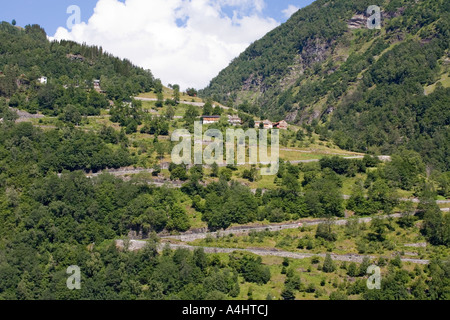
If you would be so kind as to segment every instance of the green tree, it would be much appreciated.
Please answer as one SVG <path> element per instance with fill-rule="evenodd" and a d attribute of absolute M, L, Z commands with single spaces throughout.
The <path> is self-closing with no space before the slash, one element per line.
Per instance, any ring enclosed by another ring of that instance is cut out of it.
<path fill-rule="evenodd" d="M 286 284 L 281 294 L 282 299 L 285 300 L 295 300 L 295 294 L 293 288 L 292 288 L 287 285 Z"/>
<path fill-rule="evenodd" d="M 222 168 L 220 171 L 219 178 L 223 179 L 227 181 L 231 181 L 231 180 L 233 173 L 231 169 L 227 168 Z"/>
<path fill-rule="evenodd" d="M 165 113 L 165 117 L 170 120 L 174 120 L 173 119 L 175 115 L 175 111 L 173 107 L 169 105 L 166 110 Z"/>
<path fill-rule="evenodd" d="M 65 112 L 61 115 L 60 115 L 59 119 L 65 122 L 71 123 L 77 125 L 78 125 L 81 123 L 82 117 L 76 106 L 70 105 L 68 105 L 65 110 Z"/>
<path fill-rule="evenodd" d="M 184 120 L 187 126 L 193 125 L 193 124 L 197 119 L 197 118 L 199 115 L 198 108 L 194 106 L 190 105 L 187 109 L 184 116 Z"/>
<path fill-rule="evenodd" d="M 369 242 L 370 241 L 377 241 L 382 242 L 386 240 L 387 227 L 386 222 L 385 220 L 381 218 L 377 217 L 373 218 L 370 225 L 371 231 L 368 235 Z"/>
<path fill-rule="evenodd" d="M 176 84 L 174 85 L 173 86 L 173 99 L 177 105 L 180 101 L 180 86 Z"/>
<path fill-rule="evenodd" d="M 169 214 L 170 218 L 167 224 L 167 229 L 170 230 L 174 230 L 182 232 L 187 231 L 190 227 L 190 221 L 185 209 L 178 205 L 174 205 L 169 211 Z"/>
<path fill-rule="evenodd" d="M 388 179 L 393 182 L 395 186 L 399 187 L 406 190 L 411 190 L 420 180 L 420 175 L 423 175 L 425 172 L 425 166 L 420 155 L 416 152 L 408 150 L 403 150 L 398 153 L 392 156 L 392 160 L 386 165 L 385 169 L 386 173 L 385 174 Z"/>
<path fill-rule="evenodd" d="M 443 245 L 450 246 L 450 215 L 443 215 L 442 211 L 437 207 L 431 207 L 425 211 L 424 218 L 424 222 L 422 228 L 422 232 L 429 242 L 434 245 Z"/>
<path fill-rule="evenodd" d="M 213 111 L 212 102 L 210 99 L 208 99 L 205 104 L 203 108 L 203 114 L 204 116 L 208 116 L 212 115 Z"/>
<path fill-rule="evenodd" d="M 211 177 L 219 177 L 219 167 L 217 163 L 215 161 L 211 166 Z"/>
<path fill-rule="evenodd" d="M 356 263 L 352 262 L 351 262 L 348 268 L 347 273 L 350 277 L 355 277 L 359 276 L 359 269 L 358 271 Z"/>
<path fill-rule="evenodd" d="M 336 270 L 336 266 L 333 261 L 330 255 L 331 254 L 327 254 L 325 258 L 324 263 L 322 269 L 323 271 L 327 273 L 331 273 L 335 271 Z"/>
<path fill-rule="evenodd" d="M 157 100 L 155 104 L 156 107 L 158 108 L 162 108 L 164 104 L 164 96 L 162 92 L 158 92 L 157 95 Z"/>
<path fill-rule="evenodd" d="M 332 219 L 327 219 L 327 221 L 319 224 L 316 231 L 315 237 L 324 239 L 328 241 L 332 241 L 333 242 L 337 240 L 337 234 L 333 231 L 333 227 L 334 223 Z"/>

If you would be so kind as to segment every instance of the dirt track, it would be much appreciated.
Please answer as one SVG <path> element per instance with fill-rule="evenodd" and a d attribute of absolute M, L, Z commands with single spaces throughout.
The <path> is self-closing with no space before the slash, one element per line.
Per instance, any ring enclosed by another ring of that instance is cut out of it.
<path fill-rule="evenodd" d="M 224 236 L 232 234 L 237 235 L 247 234 L 251 232 L 274 231 L 278 231 L 290 229 L 295 229 L 299 227 L 299 223 L 302 223 L 302 226 L 314 226 L 326 221 L 322 219 L 313 221 L 304 219 L 296 222 L 284 224 L 279 224 L 248 226 L 231 227 L 231 228 L 217 232 L 208 232 L 204 230 L 198 230 L 198 232 L 189 232 L 174 236 L 160 236 L 162 240 L 167 239 L 180 240 L 178 241 L 188 242 L 200 239 L 204 239 L 209 236 L 215 237 L 219 235 Z M 342 219 L 334 221 L 335 225 L 345 225 L 348 220 L 346 219 Z M 360 223 L 368 223 L 373 219 L 370 217 L 358 219 Z M 385 218 L 389 217 L 394 218 L 398 218 L 402 216 L 399 214 L 395 214 L 388 216 L 384 216 Z"/>
<path fill-rule="evenodd" d="M 298 253 L 284 251 L 273 249 L 274 250 L 264 249 L 256 249 L 254 248 L 242 249 L 207 247 L 202 247 L 206 253 L 226 253 L 230 254 L 235 251 L 248 252 L 263 256 L 272 256 L 296 259 L 304 259 L 311 258 L 315 256 L 325 258 L 326 254 Z M 356 262 L 361 263 L 365 257 L 369 257 L 371 259 L 375 259 L 378 257 L 372 256 L 366 256 L 354 254 L 341 255 L 330 253 L 331 258 L 337 261 Z M 173 250 L 180 249 L 196 250 L 198 247 L 193 246 L 167 243 L 158 246 L 158 251 L 162 251 L 166 246 Z M 128 247 L 129 250 L 134 251 L 140 250 L 144 248 L 146 244 L 146 241 L 130 240 Z M 429 264 L 429 260 L 402 258 L 402 262 L 409 262 L 419 264 Z M 117 240 L 116 243 L 117 247 L 123 248 L 124 244 L 123 240 Z"/>
<path fill-rule="evenodd" d="M 184 242 L 188 242 L 212 236 L 226 235 L 233 234 L 238 235 L 247 234 L 253 231 L 255 232 L 268 230 L 275 231 L 298 228 L 300 223 L 304 226 L 315 226 L 325 220 L 318 220 L 312 221 L 304 220 L 300 222 L 291 223 L 287 224 L 276 224 L 264 226 L 252 226 L 234 227 L 223 231 L 210 233 L 204 230 L 196 230 L 199 232 L 189 232 L 176 236 L 160 236 L 163 243 L 159 245 L 158 250 L 162 250 L 166 246 L 172 249 L 182 248 L 192 250 L 199 247 L 184 244 L 174 244 L 166 241 L 169 240 L 175 240 Z M 263 256 L 274 256 L 291 258 L 296 259 L 301 259 L 310 258 L 314 256 L 325 257 L 325 253 L 318 254 L 282 251 L 277 249 L 251 248 L 242 249 L 210 247 L 204 247 L 205 253 L 231 253 L 235 251 L 243 251 L 252 253 Z M 366 255 L 352 254 L 336 254 L 330 253 L 333 260 L 341 261 L 356 262 L 361 263 Z M 143 249 L 146 245 L 146 241 L 138 240 L 129 240 L 128 249 L 134 251 Z M 406 258 L 402 258 L 402 262 L 409 262 L 419 264 L 428 264 L 429 260 Z M 335 220 L 335 225 L 343 225 L 349 220 L 345 219 Z M 371 217 L 358 219 L 360 223 L 369 223 L 372 219 Z M 416 244 L 404 245 L 411 247 L 424 247 L 427 243 Z M 124 240 L 117 240 L 116 245 L 122 249 L 124 246 Z M 389 216 L 383 216 L 386 218 L 399 218 L 401 214 L 394 214 Z M 378 258 L 373 256 L 367 256 L 372 259 Z"/>

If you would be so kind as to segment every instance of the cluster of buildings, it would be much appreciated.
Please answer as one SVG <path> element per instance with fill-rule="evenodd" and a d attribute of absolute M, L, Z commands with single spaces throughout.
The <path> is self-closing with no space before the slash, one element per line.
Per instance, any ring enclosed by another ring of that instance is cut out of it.
<path fill-rule="evenodd" d="M 220 121 L 221 117 L 222 116 L 217 116 L 213 115 L 215 116 L 203 116 L 202 119 L 203 124 L 211 124 L 218 123 Z"/>
<path fill-rule="evenodd" d="M 262 123 L 264 129 L 271 129 L 275 128 L 276 129 L 287 130 L 288 128 L 288 124 L 285 120 L 278 122 L 274 123 L 268 120 L 263 120 L 265 121 L 257 121 L 255 122 L 255 126 L 256 128 L 260 128 Z M 202 119 L 203 124 L 212 124 L 220 122 L 221 116 L 203 116 Z M 240 125 L 242 124 L 242 120 L 237 116 L 228 115 L 228 123 L 234 125 Z"/>
<path fill-rule="evenodd" d="M 99 92 L 104 92 L 101 90 L 100 83 L 101 83 L 100 80 L 96 79 L 94 79 L 93 82 L 93 86 L 95 90 Z M 44 76 L 41 76 L 41 77 L 37 79 L 38 83 L 43 84 L 41 85 L 46 85 L 48 82 L 48 78 Z M 67 85 L 63 86 L 67 89 L 68 86 Z"/>
<path fill-rule="evenodd" d="M 260 128 L 261 126 L 261 124 L 264 129 L 276 129 L 287 130 L 289 125 L 288 124 L 287 122 L 283 120 L 279 122 L 272 122 L 269 120 L 264 120 L 262 121 L 255 121 L 255 126 L 256 128 Z"/>
<path fill-rule="evenodd" d="M 203 116 L 202 119 L 203 124 L 211 124 L 220 122 L 221 116 Z M 234 125 L 240 125 L 242 124 L 242 120 L 237 116 L 228 115 L 228 123 Z"/>
<path fill-rule="evenodd" d="M 267 129 L 271 129 L 276 128 L 274 129 L 288 130 L 288 124 L 285 120 L 278 122 L 274 123 L 269 120 L 265 120 L 261 121 L 255 121 L 255 128 L 261 128 L 262 123 L 262 128 Z M 203 116 L 202 119 L 203 124 L 212 124 L 217 123 L 221 120 L 221 116 L 212 115 L 214 116 Z M 234 115 L 228 115 L 228 123 L 235 126 L 242 124 L 242 121 L 238 116 Z M 100 86 L 100 80 L 94 78 L 93 83 L 94 89 L 99 92 L 102 92 Z M 48 81 L 47 77 L 43 76 L 38 79 L 39 83 L 43 84 L 47 84 Z"/>

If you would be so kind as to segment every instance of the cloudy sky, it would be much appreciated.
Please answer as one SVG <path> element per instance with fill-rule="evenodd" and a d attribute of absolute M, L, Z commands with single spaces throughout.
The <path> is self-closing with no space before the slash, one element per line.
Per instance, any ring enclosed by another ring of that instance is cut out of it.
<path fill-rule="evenodd" d="M 123 58 L 127 58 L 137 65 L 151 69 L 156 78 L 160 78 L 165 85 L 177 83 L 184 89 L 188 87 L 203 88 L 224 68 L 250 44 L 285 21 L 300 8 L 310 4 L 314 0 L 78 0 L 16 0 L 3 3 L 0 12 L 0 20 L 11 22 L 14 18 L 20 26 L 36 23 L 42 25 L 51 39 L 68 39 L 102 46 L 106 51 Z M 80 18 L 76 20 L 76 12 L 71 9 L 72 4 L 80 8 Z"/>

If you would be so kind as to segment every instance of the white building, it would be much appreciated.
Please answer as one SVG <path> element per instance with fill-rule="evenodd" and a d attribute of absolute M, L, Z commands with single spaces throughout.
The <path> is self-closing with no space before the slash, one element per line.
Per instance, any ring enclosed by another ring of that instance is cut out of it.
<path fill-rule="evenodd" d="M 233 125 L 239 125 L 243 122 L 242 121 L 238 116 L 233 116 L 229 115 L 228 118 L 228 122 Z"/>
<path fill-rule="evenodd" d="M 279 122 L 274 124 L 273 127 L 276 128 L 283 130 L 287 130 L 289 126 L 287 122 L 283 120 Z"/>
<path fill-rule="evenodd" d="M 43 76 L 38 79 L 39 83 L 43 84 L 47 84 L 48 80 L 47 77 Z"/>
<path fill-rule="evenodd" d="M 203 116 L 202 119 L 203 124 L 210 124 L 217 123 L 219 122 L 221 117 L 219 116 Z"/>
<path fill-rule="evenodd" d="M 265 121 L 255 121 L 255 128 L 260 128 L 260 124 L 263 123 L 263 128 L 266 129 L 271 129 L 273 128 L 273 124 L 272 122 L 268 120 L 263 120 Z"/>

